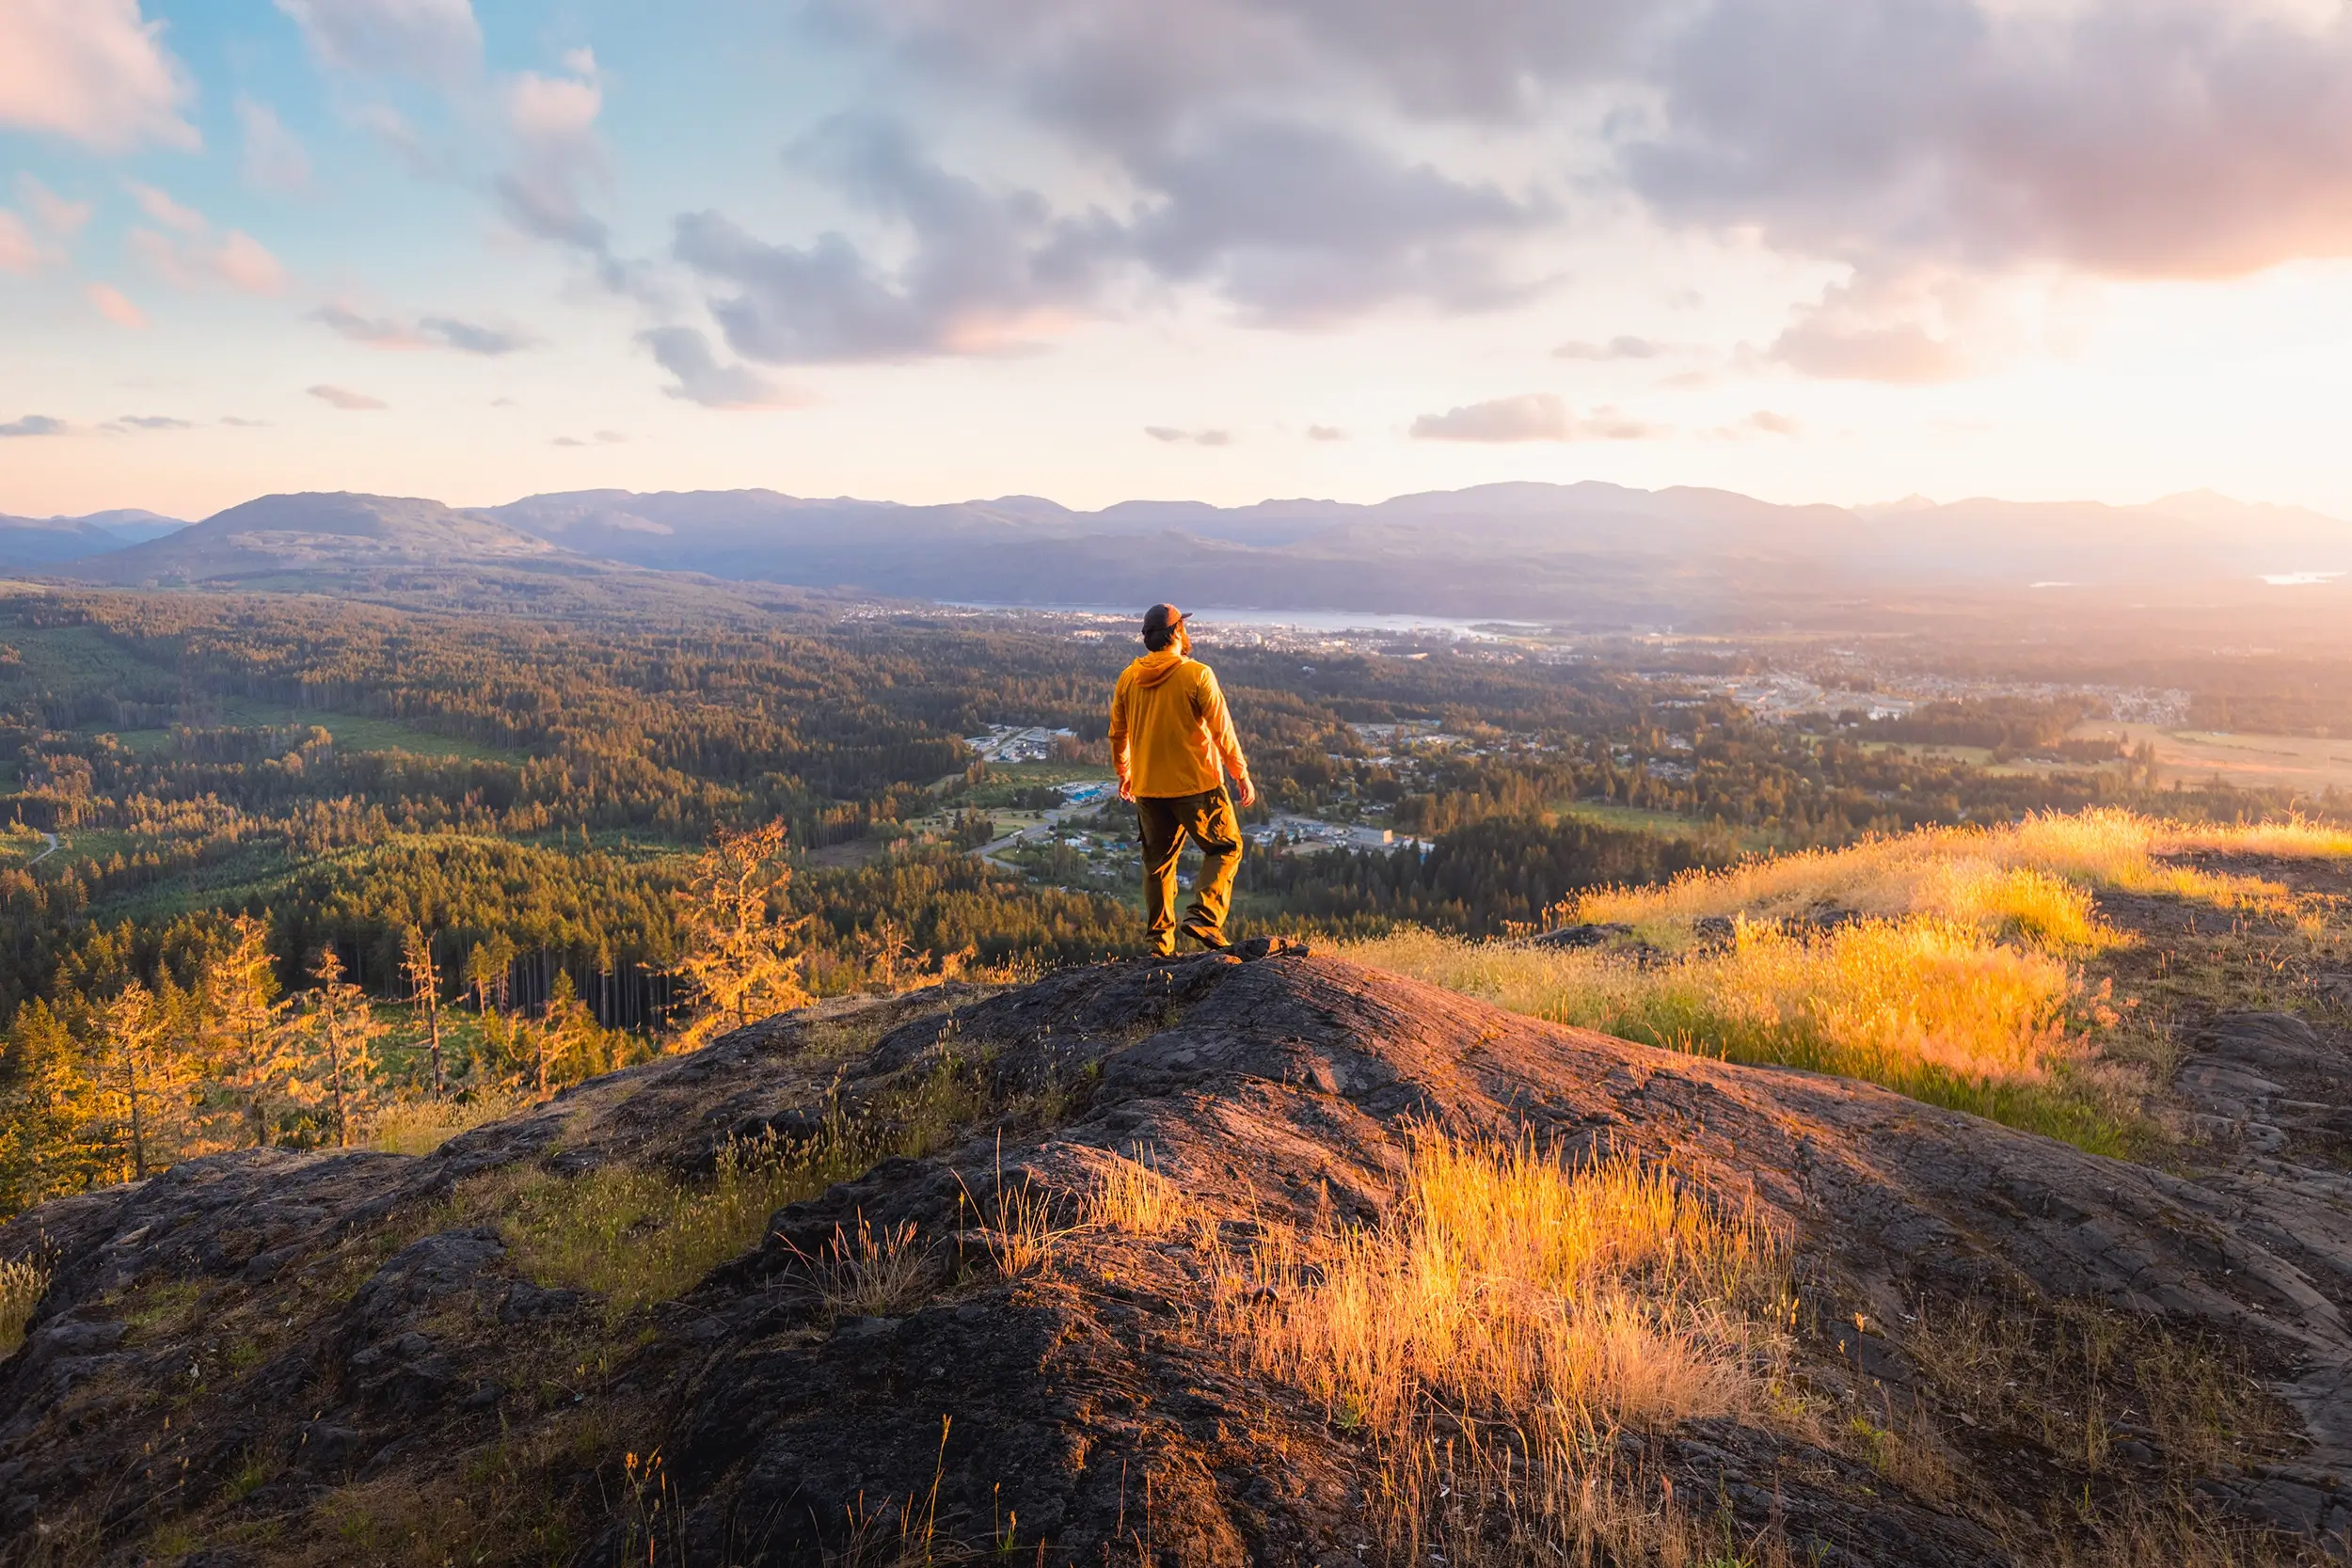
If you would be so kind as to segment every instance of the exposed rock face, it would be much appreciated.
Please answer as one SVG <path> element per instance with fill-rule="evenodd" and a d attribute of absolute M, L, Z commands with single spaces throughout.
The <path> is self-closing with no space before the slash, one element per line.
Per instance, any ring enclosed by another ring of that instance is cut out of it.
<path fill-rule="evenodd" d="M 909 1505 L 944 1540 L 1070 1561 L 1357 1562 L 1369 1451 L 1311 1400 L 1251 1372 L 1203 1326 L 1184 1240 L 1073 1234 L 1047 1267 L 1018 1280 L 990 1272 L 971 1238 L 1002 1187 L 1067 1206 L 1111 1154 L 1141 1150 L 1216 1221 L 1379 1215 L 1394 1202 L 1409 1122 L 1665 1161 L 1689 1180 L 1746 1194 L 1798 1240 L 1803 1376 L 1819 1396 L 1905 1424 L 1950 1479 L 1934 1486 L 1788 1429 L 1715 1420 L 1620 1441 L 1643 1472 L 1824 1564 L 2038 1562 L 2046 1515 L 2074 1498 L 2184 1486 L 2310 1540 L 2352 1538 L 2352 1447 L 2344 1418 L 2352 1278 L 2340 1200 L 2307 1185 L 2190 1182 L 1835 1079 L 1702 1061 L 1542 1022 L 1323 958 L 1279 953 L 1076 969 L 993 997 L 954 990 L 756 1024 L 697 1053 L 612 1075 L 426 1156 L 249 1154 L 193 1162 L 146 1183 L 62 1201 L 0 1228 L 0 1256 L 48 1248 L 56 1277 L 23 1349 L 0 1368 L 0 1538 L 81 1540 L 103 1561 L 421 1560 L 421 1541 L 481 1539 L 494 1559 L 611 1560 L 654 1538 L 668 1562 L 813 1562 L 899 1537 Z M 832 1106 L 871 1104 L 946 1054 L 979 1064 L 1000 1093 L 1057 1110 L 1001 1128 L 986 1114 L 934 1156 L 892 1160 L 773 1216 L 768 1238 L 677 1299 L 632 1316 L 526 1273 L 501 1229 L 450 1206 L 462 1182 L 532 1166 L 571 1175 L 619 1164 L 707 1173 L 729 1136 L 807 1134 Z M 1972 1302 L 2104 1315 L 2123 1345 L 2192 1343 L 2225 1351 L 2282 1400 L 2279 1439 L 2197 1472 L 2153 1429 L 2118 1431 L 2095 1468 L 1965 1408 L 1936 1367 L 1926 1325 Z M 858 1224 L 937 1238 L 936 1280 L 889 1317 L 824 1310 L 809 1261 Z M 2205 1084 L 2250 1121 L 2277 1112 L 2283 1073 L 2342 1069 L 2325 1043 L 2273 1023 L 2217 1034 Z M 876 1042 L 845 1060 L 817 1059 L 818 1032 L 852 1023 Z M 660 1449 L 657 1481 L 621 1461 Z M 547 1518 L 516 1523 L 524 1491 Z"/>

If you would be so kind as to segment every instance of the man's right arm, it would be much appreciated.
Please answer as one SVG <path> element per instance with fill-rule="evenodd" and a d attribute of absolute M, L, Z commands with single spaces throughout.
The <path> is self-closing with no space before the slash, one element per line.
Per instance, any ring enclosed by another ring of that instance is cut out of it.
<path fill-rule="evenodd" d="M 1238 789 L 1239 804 L 1246 808 L 1255 803 L 1256 792 L 1229 709 L 1214 672 L 1203 667 L 1200 696 L 1202 722 L 1226 771 L 1232 775 Z"/>

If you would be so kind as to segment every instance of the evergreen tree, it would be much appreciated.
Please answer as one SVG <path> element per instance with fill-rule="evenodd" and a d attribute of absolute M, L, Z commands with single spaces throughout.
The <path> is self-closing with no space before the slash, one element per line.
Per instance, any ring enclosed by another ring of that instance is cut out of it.
<path fill-rule="evenodd" d="M 697 1007 L 676 1042 L 681 1050 L 698 1046 L 721 1031 L 808 1004 L 813 999 L 801 979 L 799 960 L 788 951 L 805 922 L 787 913 L 791 871 L 785 862 L 786 825 L 780 820 L 748 832 L 723 831 L 696 862 L 687 889 L 678 895 L 686 950 L 673 970 L 691 983 Z"/>
<path fill-rule="evenodd" d="M 227 1099 L 234 1120 L 233 1140 L 265 1148 L 273 1141 L 274 1113 L 291 1103 L 304 1103 L 312 1099 L 304 1081 L 301 1043 L 288 1024 L 289 1003 L 282 997 L 268 945 L 268 919 L 241 913 L 231 922 L 231 945 L 206 968 L 201 988 L 203 1028 L 218 1094 Z"/>
<path fill-rule="evenodd" d="M 60 1194 L 85 1189 L 119 1175 L 115 1154 L 102 1122 L 99 1092 L 84 1045 L 45 1002 L 37 1000 L 22 1006 L 10 1025 L 0 1063 L 0 1196 L 9 1210 L 21 1210 Z"/>
<path fill-rule="evenodd" d="M 310 973 L 319 983 L 303 1016 L 337 1148 L 349 1148 L 372 1097 L 376 1068 L 373 1047 L 385 1030 L 361 988 L 344 981 L 341 959 L 331 943 L 323 949 Z"/>
<path fill-rule="evenodd" d="M 410 927 L 404 942 L 403 973 L 408 986 L 410 1003 L 423 1012 L 428 1051 L 429 1093 L 434 1100 L 444 1098 L 446 1085 L 439 1010 L 442 979 L 433 955 L 432 942 L 421 927 Z"/>
<path fill-rule="evenodd" d="M 137 1180 L 170 1164 L 187 1130 L 194 1063 L 172 1037 L 183 998 L 165 982 L 162 993 L 134 980 L 100 1008 L 96 1017 L 101 1066 L 97 1075 L 101 1120 L 109 1123 L 117 1148 L 128 1153 L 131 1178 Z"/>

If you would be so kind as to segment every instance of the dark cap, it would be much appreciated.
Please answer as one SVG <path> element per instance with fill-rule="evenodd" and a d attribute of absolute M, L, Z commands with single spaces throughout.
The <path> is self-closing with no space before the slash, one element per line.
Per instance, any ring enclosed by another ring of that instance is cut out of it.
<path fill-rule="evenodd" d="M 1142 636 L 1147 647 L 1156 652 L 1172 642 L 1174 632 L 1184 625 L 1185 618 L 1183 612 L 1172 604 L 1161 603 L 1151 608 L 1144 615 Z"/>

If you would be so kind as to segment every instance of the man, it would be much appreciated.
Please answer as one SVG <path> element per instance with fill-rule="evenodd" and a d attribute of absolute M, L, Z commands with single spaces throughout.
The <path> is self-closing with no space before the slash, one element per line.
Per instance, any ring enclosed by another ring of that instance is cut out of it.
<path fill-rule="evenodd" d="M 1241 847 L 1233 802 L 1224 787 L 1220 768 L 1232 775 L 1244 808 L 1255 802 L 1256 793 L 1217 679 L 1207 666 L 1193 659 L 1184 615 L 1173 605 L 1160 603 L 1146 612 L 1142 636 L 1147 652 L 1120 673 L 1111 700 L 1108 738 L 1121 799 L 1136 802 L 1141 830 L 1146 909 L 1155 955 L 1173 955 L 1179 929 L 1208 949 L 1228 947 L 1224 927 Z M 1187 839 L 1200 844 L 1204 859 L 1181 927 L 1174 914 L 1177 860 Z"/>

